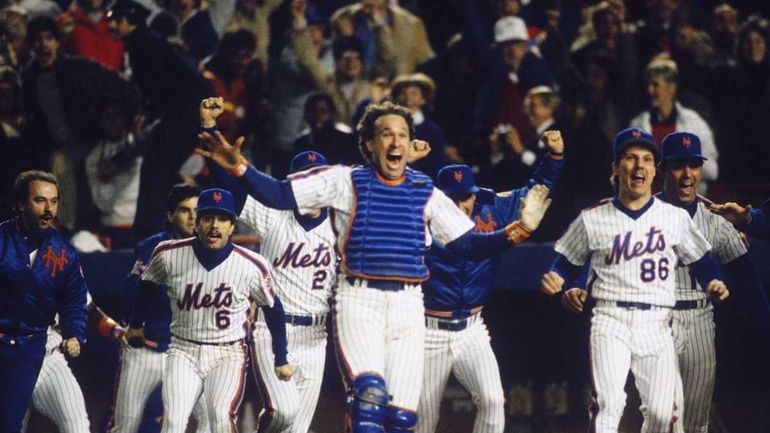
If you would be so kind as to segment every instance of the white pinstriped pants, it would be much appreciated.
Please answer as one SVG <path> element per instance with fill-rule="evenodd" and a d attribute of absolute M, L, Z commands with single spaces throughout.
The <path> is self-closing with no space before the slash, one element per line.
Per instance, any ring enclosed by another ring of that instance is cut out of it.
<path fill-rule="evenodd" d="M 709 304 L 708 307 L 688 310 L 672 311 L 674 337 L 678 353 L 679 366 L 682 378 L 685 410 L 683 420 L 685 433 L 708 433 L 709 415 L 714 390 L 716 366 L 715 343 L 715 325 L 713 319 L 713 307 Z"/>
<path fill-rule="evenodd" d="M 280 381 L 274 371 L 274 357 L 272 349 L 272 338 L 264 321 L 257 321 L 253 333 L 254 345 L 251 352 L 253 373 L 264 405 L 259 415 L 259 425 L 258 432 L 263 433 L 281 432 L 286 433 L 306 433 L 310 427 L 319 397 L 326 357 L 326 325 L 303 326 L 286 324 L 287 331 L 289 362 L 294 366 L 294 374 L 291 381 Z"/>
<path fill-rule="evenodd" d="M 82 391 L 63 355 L 57 347 L 53 347 L 45 356 L 32 396 L 32 406 L 39 412 L 53 421 L 61 433 L 89 433 L 89 422 Z M 26 430 L 26 417 L 25 419 L 25 432 Z"/>
<path fill-rule="evenodd" d="M 472 321 L 466 329 L 459 331 L 453 331 L 430 328 L 426 330 L 424 370 L 421 395 L 418 410 L 419 415 L 415 433 L 434 433 L 438 422 L 441 400 L 450 374 L 453 374 L 470 393 L 477 410 L 473 433 L 502 433 L 505 425 L 505 399 L 497 361 L 491 347 L 489 334 L 481 315 L 477 313 L 468 320 Z"/>
<path fill-rule="evenodd" d="M 642 402 L 640 410 L 644 418 L 641 433 L 667 433 L 681 430 L 681 417 L 684 409 L 681 394 L 681 381 L 670 322 L 671 309 L 656 307 L 648 310 L 628 309 L 615 306 L 614 302 L 598 300 L 593 312 L 590 337 L 591 362 L 594 402 L 591 408 L 590 431 L 598 433 L 617 433 L 626 400 L 624 389 L 629 370 L 633 373 Z"/>
<path fill-rule="evenodd" d="M 162 433 L 185 433 L 189 417 L 198 398 L 202 395 L 206 398 L 209 419 L 212 433 L 229 433 L 236 432 L 237 415 L 243 396 L 247 363 L 247 347 L 244 341 L 225 346 L 204 345 L 183 341 L 173 337 L 168 352 L 163 380 L 162 396 L 164 408 L 164 420 Z"/>
<path fill-rule="evenodd" d="M 401 291 L 386 291 L 367 287 L 358 283 L 351 285 L 345 278 L 341 278 L 333 296 L 334 334 L 339 366 L 347 384 L 362 373 L 372 373 L 384 377 L 388 393 L 392 396 L 391 405 L 411 411 L 416 411 L 419 401 L 423 370 L 425 334 L 423 296 L 420 285 L 411 285 Z"/>
<path fill-rule="evenodd" d="M 114 412 L 108 433 L 136 433 L 140 426 L 147 400 L 153 391 L 161 384 L 166 363 L 167 354 L 163 352 L 157 352 L 148 348 L 135 348 L 121 343 L 121 352 L 119 364 L 119 377 L 116 391 Z M 198 423 L 198 433 L 206 433 L 210 432 L 207 410 L 205 406 L 205 398 L 201 396 L 194 408 L 193 413 Z"/>

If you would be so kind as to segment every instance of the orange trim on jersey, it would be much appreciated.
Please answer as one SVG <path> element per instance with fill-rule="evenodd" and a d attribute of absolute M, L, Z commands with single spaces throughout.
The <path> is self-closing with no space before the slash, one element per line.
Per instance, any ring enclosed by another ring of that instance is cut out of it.
<path fill-rule="evenodd" d="M 424 315 L 437 318 L 451 318 L 453 315 L 453 311 L 432 310 L 426 309 Z M 478 313 L 483 309 L 482 304 L 471 309 L 469 317 Z"/>
<path fill-rule="evenodd" d="M 385 185 L 390 186 L 396 186 L 400 185 L 404 183 L 406 179 L 406 171 L 405 169 L 401 176 L 395 179 L 388 179 L 381 175 L 379 171 L 375 169 L 375 173 L 377 180 L 378 180 Z"/>
<path fill-rule="evenodd" d="M 156 349 L 158 348 L 159 344 L 156 342 L 149 340 L 145 339 L 144 341 L 144 345 L 151 348 Z"/>
<path fill-rule="evenodd" d="M 256 258 L 247 253 L 244 247 L 241 247 L 237 245 L 233 245 L 233 251 L 237 252 L 241 256 L 245 258 L 255 265 L 261 272 L 263 277 L 269 277 L 270 275 L 268 268 L 265 264 L 262 263 Z M 271 291 L 272 294 L 272 288 Z"/>
<path fill-rule="evenodd" d="M 353 184 L 352 205 L 350 211 L 350 216 L 348 221 L 348 225 L 345 229 L 345 233 L 343 238 L 343 242 L 339 246 L 339 252 L 341 259 L 341 266 L 343 270 L 348 271 L 347 261 L 345 252 L 354 220 L 356 215 L 357 203 L 358 198 L 356 188 Z M 352 183 L 352 176 L 351 181 Z"/>
<path fill-rule="evenodd" d="M 157 255 L 163 252 L 184 247 L 189 246 L 194 242 L 195 238 L 187 238 L 189 239 L 177 240 L 172 240 L 166 244 L 157 246 L 153 251 L 150 261 Z"/>

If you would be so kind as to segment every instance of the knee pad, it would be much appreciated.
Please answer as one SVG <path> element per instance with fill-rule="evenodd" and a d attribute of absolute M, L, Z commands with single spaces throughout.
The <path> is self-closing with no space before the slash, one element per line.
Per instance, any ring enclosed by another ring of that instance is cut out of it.
<path fill-rule="evenodd" d="M 388 406 L 386 413 L 385 428 L 386 433 L 406 433 L 413 432 L 417 421 L 417 416 L 416 412 L 411 411 L 393 406 Z"/>
<path fill-rule="evenodd" d="M 389 399 L 384 379 L 378 375 L 368 373 L 357 376 L 353 381 L 352 388 L 352 393 L 349 404 L 349 409 L 353 433 L 378 433 L 383 432 L 383 423 L 385 419 Z"/>

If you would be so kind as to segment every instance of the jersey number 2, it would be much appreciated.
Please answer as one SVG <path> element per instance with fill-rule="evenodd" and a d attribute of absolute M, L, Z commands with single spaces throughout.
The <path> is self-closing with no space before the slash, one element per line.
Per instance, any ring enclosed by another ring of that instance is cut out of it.
<path fill-rule="evenodd" d="M 657 267 L 654 259 L 645 259 L 641 261 L 641 273 L 640 278 L 645 282 L 651 282 L 655 280 L 656 276 L 661 280 L 666 280 L 669 274 L 669 269 L 668 267 L 669 263 L 668 259 L 664 257 L 657 262 Z"/>
<path fill-rule="evenodd" d="M 326 270 L 317 270 L 313 275 L 313 283 L 311 288 L 314 290 L 320 290 L 324 289 L 324 282 L 327 278 L 328 274 Z"/>

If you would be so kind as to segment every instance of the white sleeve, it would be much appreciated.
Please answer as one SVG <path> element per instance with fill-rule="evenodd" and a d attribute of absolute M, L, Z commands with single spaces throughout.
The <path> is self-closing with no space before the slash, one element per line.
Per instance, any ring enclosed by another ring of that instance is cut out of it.
<path fill-rule="evenodd" d="M 299 212 L 304 215 L 315 209 L 331 208 L 346 212 L 350 211 L 352 204 L 353 187 L 350 175 L 351 167 L 340 165 L 314 167 L 294 174 L 288 177 Z"/>
<path fill-rule="evenodd" d="M 255 301 L 258 305 L 263 306 L 272 307 L 274 304 L 276 290 L 275 281 L 272 275 L 272 271 L 268 263 L 262 259 L 258 259 L 259 264 L 255 263 L 253 276 L 249 284 L 249 297 Z"/>
<path fill-rule="evenodd" d="M 714 218 L 717 222 L 717 229 L 716 238 L 712 249 L 712 253 L 717 261 L 722 264 L 728 263 L 733 261 L 739 257 L 745 255 L 748 251 L 745 236 L 737 231 L 734 226 L 721 216 L 717 216 Z"/>
<path fill-rule="evenodd" d="M 260 240 L 264 240 L 268 232 L 276 214 L 277 210 L 270 208 L 266 206 L 249 195 L 239 216 L 240 221 L 242 222 L 252 229 Z"/>
<path fill-rule="evenodd" d="M 684 263 L 688 265 L 698 260 L 711 250 L 712 246 L 697 227 L 694 222 L 683 209 L 679 209 L 678 215 L 680 219 L 680 225 L 682 228 L 679 244 L 674 246 L 674 248 L 678 256 Z"/>
<path fill-rule="evenodd" d="M 705 121 L 701 120 L 703 129 L 699 137 L 701 142 L 703 155 L 707 158 L 703 165 L 703 179 L 707 181 L 716 181 L 719 175 L 718 158 L 719 157 L 718 150 L 715 144 L 712 131 Z"/>
<path fill-rule="evenodd" d="M 426 205 L 425 214 L 426 222 L 431 234 L 435 240 L 444 245 L 456 239 L 473 228 L 474 224 L 467 215 L 460 210 L 443 192 L 434 187 L 433 192 Z"/>
<path fill-rule="evenodd" d="M 153 253 L 152 258 L 142 274 L 141 279 L 143 281 L 148 281 L 160 285 L 166 284 L 168 275 L 166 267 L 163 252 L 159 253 Z"/>
<path fill-rule="evenodd" d="M 565 233 L 557 241 L 554 246 L 555 251 L 561 254 L 572 264 L 576 266 L 582 266 L 588 258 L 590 254 L 589 239 L 583 212 L 571 224 Z"/>

